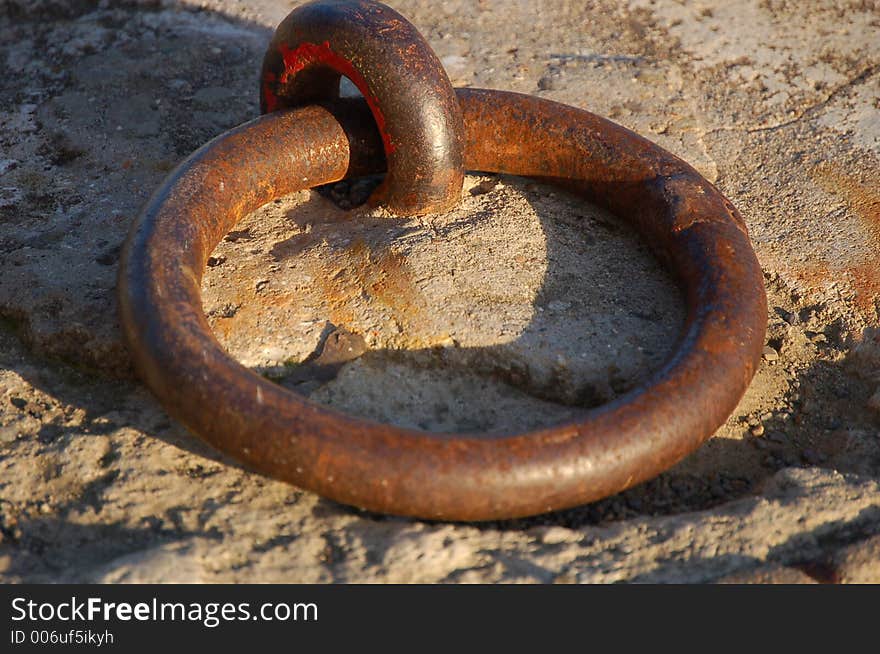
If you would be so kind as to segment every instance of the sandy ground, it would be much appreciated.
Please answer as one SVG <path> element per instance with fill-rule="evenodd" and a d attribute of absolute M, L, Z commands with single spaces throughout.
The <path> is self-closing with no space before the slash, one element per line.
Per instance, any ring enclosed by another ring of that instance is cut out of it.
<path fill-rule="evenodd" d="M 705 446 L 656 480 L 595 504 L 526 520 L 474 525 L 428 523 L 363 513 L 244 470 L 174 424 L 133 377 L 116 318 L 114 283 L 120 246 L 143 201 L 178 161 L 213 136 L 257 114 L 256 72 L 272 29 L 296 3 L 243 0 L 172 1 L 6 0 L 0 7 L 0 513 L 0 581 L 555 582 L 880 582 L 880 339 L 878 320 L 880 211 L 880 7 L 873 1 L 501 1 L 391 1 L 426 35 L 456 85 L 523 91 L 589 109 L 639 132 L 692 163 L 738 206 L 747 222 L 765 277 L 770 310 L 764 361 L 741 405 Z M 624 221 L 555 190 L 520 178 L 468 176 L 460 207 L 448 214 L 403 220 L 365 209 L 344 211 L 329 196 L 307 191 L 271 204 L 245 219 L 214 253 L 203 286 L 204 309 L 217 336 L 237 359 L 290 388 L 350 413 L 422 429 L 504 431 L 552 424 L 627 391 L 663 363 L 684 317 L 677 288 Z M 333 330 L 349 335 L 357 356 L 318 378 L 303 364 Z"/>

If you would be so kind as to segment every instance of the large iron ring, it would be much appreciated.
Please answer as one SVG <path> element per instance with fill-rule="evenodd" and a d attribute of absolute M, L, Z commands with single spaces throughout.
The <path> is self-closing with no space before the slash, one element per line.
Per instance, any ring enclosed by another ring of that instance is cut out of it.
<path fill-rule="evenodd" d="M 482 520 L 524 516 L 582 504 L 624 490 L 667 469 L 710 437 L 732 412 L 752 378 L 761 355 L 767 316 L 762 274 L 740 215 L 718 190 L 684 162 L 636 134 L 591 113 L 538 98 L 489 90 L 458 90 L 465 126 L 465 165 L 468 169 L 537 177 L 568 188 L 628 219 L 678 279 L 687 299 L 687 321 L 672 357 L 645 384 L 608 404 L 587 412 L 583 420 L 527 433 L 498 436 L 432 434 L 353 418 L 318 405 L 265 379 L 231 359 L 214 337 L 201 308 L 200 283 L 209 253 L 240 218 L 272 199 L 305 188 L 375 171 L 382 160 L 382 143 L 363 101 L 338 102 L 283 111 L 256 119 L 220 136 L 182 163 L 150 200 L 132 230 L 122 258 L 119 285 L 122 324 L 139 373 L 170 414 L 214 446 L 264 473 L 341 502 L 380 512 L 439 519 Z"/>

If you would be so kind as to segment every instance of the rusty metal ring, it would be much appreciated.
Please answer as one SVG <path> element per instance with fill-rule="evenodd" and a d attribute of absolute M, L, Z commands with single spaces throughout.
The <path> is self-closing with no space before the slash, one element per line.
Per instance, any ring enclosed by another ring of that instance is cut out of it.
<path fill-rule="evenodd" d="M 321 0 L 297 8 L 288 15 L 275 32 L 264 59 L 261 77 L 261 108 L 264 113 L 287 107 L 301 106 L 339 97 L 340 74 L 349 78 L 359 89 L 369 104 L 381 135 L 387 160 L 388 175 L 370 199 L 400 214 L 422 214 L 449 209 L 459 202 L 463 181 L 463 120 L 453 87 L 436 55 L 415 27 L 396 11 L 378 2 Z"/>
<path fill-rule="evenodd" d="M 215 339 L 201 309 L 200 283 L 209 253 L 241 217 L 275 198 L 311 186 L 379 170 L 382 145 L 364 102 L 339 102 L 269 114 L 223 134 L 186 160 L 151 198 L 131 231 L 121 262 L 119 288 L 122 325 L 138 371 L 168 412 L 212 445 L 264 473 L 347 504 L 382 512 L 437 519 L 478 520 L 519 517 L 582 504 L 626 489 L 665 470 L 710 437 L 734 409 L 753 376 L 762 351 L 767 309 L 762 275 L 741 217 L 720 192 L 686 163 L 638 135 L 588 112 L 533 97 L 487 90 L 457 90 L 465 120 L 466 168 L 538 177 L 577 192 L 627 219 L 678 278 L 687 299 L 688 318 L 673 355 L 645 384 L 610 403 L 587 412 L 582 420 L 528 433 L 488 437 L 475 434 L 433 434 L 355 419 L 312 402 L 263 378 L 234 361 Z"/>

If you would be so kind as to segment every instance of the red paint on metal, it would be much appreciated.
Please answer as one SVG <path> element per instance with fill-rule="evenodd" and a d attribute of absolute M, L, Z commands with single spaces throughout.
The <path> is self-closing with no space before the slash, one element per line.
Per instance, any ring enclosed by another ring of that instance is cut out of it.
<path fill-rule="evenodd" d="M 366 80 L 345 57 L 341 56 L 332 49 L 329 42 L 318 44 L 306 42 L 293 49 L 282 43 L 279 48 L 286 68 L 277 80 L 283 85 L 293 76 L 306 68 L 315 65 L 327 66 L 351 80 L 363 95 L 376 121 L 383 143 L 386 154 L 391 155 L 397 148 L 387 130 L 387 122 L 379 104 L 378 98 L 372 93 Z M 277 97 L 267 88 L 266 98 L 268 111 L 273 111 L 278 104 Z M 264 84 L 273 81 L 264 76 Z"/>
<path fill-rule="evenodd" d="M 398 215 L 418 215 L 451 209 L 459 201 L 463 182 L 463 117 L 450 81 L 436 55 L 411 23 L 393 9 L 373 0 L 317 0 L 296 7 L 278 27 L 264 57 L 260 82 L 262 112 L 329 101 L 339 96 L 339 77 L 344 74 L 360 89 L 373 116 L 371 125 L 380 137 L 388 165 L 386 178 L 370 197 L 371 204 L 381 204 Z"/>

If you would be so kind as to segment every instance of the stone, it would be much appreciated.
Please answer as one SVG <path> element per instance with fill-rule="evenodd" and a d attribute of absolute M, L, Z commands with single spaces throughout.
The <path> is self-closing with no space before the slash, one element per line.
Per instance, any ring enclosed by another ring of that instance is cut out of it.
<path fill-rule="evenodd" d="M 766 345 L 763 349 L 762 355 L 765 360 L 771 363 L 775 362 L 779 360 L 779 353 L 773 348 Z"/>

